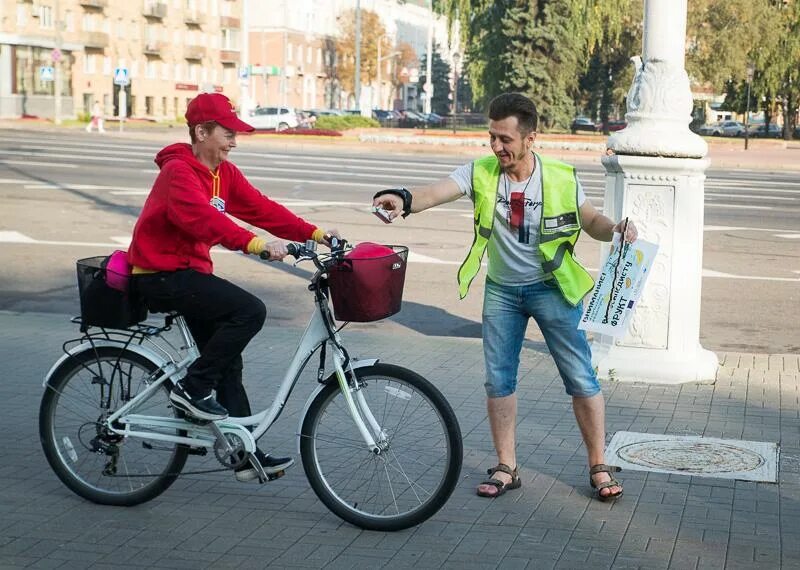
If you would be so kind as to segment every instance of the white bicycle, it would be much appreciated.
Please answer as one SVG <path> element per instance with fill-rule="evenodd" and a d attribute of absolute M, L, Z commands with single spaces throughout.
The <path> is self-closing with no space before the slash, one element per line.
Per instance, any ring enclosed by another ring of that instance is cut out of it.
<path fill-rule="evenodd" d="M 453 410 L 439 390 L 419 374 L 399 366 L 380 363 L 378 359 L 352 360 L 343 344 L 329 305 L 329 270 L 344 258 L 344 245 L 326 254 L 315 253 L 313 243 L 289 245 L 290 252 L 298 261 L 311 260 L 317 269 L 309 284 L 316 306 L 271 406 L 249 417 L 232 417 L 216 422 L 196 422 L 171 406 L 167 395 L 199 353 L 183 317 L 170 313 L 162 328 L 138 324 L 123 330 L 89 329 L 81 338 L 65 343 L 65 353 L 46 375 L 40 411 L 40 438 L 47 460 L 63 484 L 83 498 L 105 505 L 131 506 L 153 499 L 166 490 L 180 475 L 189 455 L 215 455 L 223 470 L 238 468 L 248 461 L 259 473 L 261 483 L 284 474 L 266 475 L 253 455 L 257 441 L 275 423 L 307 363 L 315 352 L 320 351 L 319 385 L 305 404 L 298 430 L 299 451 L 308 481 L 320 500 L 339 517 L 363 529 L 393 531 L 419 524 L 437 512 L 452 494 L 460 475 L 463 448 L 460 428 Z M 163 333 L 176 326 L 182 347 L 166 339 Z M 333 372 L 324 378 L 326 347 L 332 355 Z"/>

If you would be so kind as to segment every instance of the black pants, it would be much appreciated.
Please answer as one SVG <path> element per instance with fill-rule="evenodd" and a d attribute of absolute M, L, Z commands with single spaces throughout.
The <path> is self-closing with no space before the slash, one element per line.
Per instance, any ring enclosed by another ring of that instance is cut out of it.
<path fill-rule="evenodd" d="M 251 416 L 251 407 L 241 380 L 243 367 L 241 353 L 249 342 L 260 330 L 265 320 L 266 310 L 264 303 L 252 294 L 221 278 L 189 269 L 173 272 L 164 272 L 135 276 L 136 293 L 143 297 L 152 312 L 176 311 L 183 315 L 200 351 L 200 357 L 189 367 L 183 385 L 191 394 L 203 396 L 215 388 L 218 402 L 227 409 L 231 416 Z"/>

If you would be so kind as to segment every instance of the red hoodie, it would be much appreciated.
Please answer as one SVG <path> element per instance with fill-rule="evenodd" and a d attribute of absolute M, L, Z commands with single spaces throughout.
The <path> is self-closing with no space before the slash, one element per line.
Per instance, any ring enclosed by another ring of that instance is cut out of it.
<path fill-rule="evenodd" d="M 172 271 L 190 268 L 202 273 L 212 273 L 213 265 L 210 256 L 210 247 L 220 244 L 229 249 L 246 251 L 247 246 L 255 234 L 232 221 L 227 214 L 267 231 L 278 238 L 299 241 L 310 239 L 315 227 L 264 195 L 249 183 L 237 167 L 228 161 L 222 162 L 217 169 L 217 182 L 210 169 L 195 158 L 189 144 L 179 143 L 164 147 L 154 159 L 161 170 L 146 201 L 134 229 L 129 255 L 131 263 L 138 268 L 155 271 Z M 225 213 L 218 211 L 210 202 L 215 194 L 224 201 Z"/>

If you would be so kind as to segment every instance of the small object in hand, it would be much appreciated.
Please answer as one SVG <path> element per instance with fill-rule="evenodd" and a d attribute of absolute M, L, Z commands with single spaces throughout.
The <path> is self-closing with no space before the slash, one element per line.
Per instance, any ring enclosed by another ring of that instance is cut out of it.
<path fill-rule="evenodd" d="M 377 217 L 387 224 L 392 223 L 392 220 L 390 216 L 388 211 L 381 207 L 377 206 L 373 206 L 372 211 Z"/>

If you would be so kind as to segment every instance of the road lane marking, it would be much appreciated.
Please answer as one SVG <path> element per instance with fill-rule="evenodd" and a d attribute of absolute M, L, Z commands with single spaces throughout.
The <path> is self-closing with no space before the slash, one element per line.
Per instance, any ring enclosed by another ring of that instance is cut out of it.
<path fill-rule="evenodd" d="M 793 232 L 793 230 L 764 228 L 723 226 L 708 225 L 704 227 L 704 231 L 751 231 L 774 232 Z"/>
<path fill-rule="evenodd" d="M 774 238 L 775 237 L 786 239 L 800 239 L 800 233 L 795 233 L 793 234 L 774 234 Z"/>
<path fill-rule="evenodd" d="M 0 164 L 24 165 L 27 166 L 36 166 L 52 168 L 78 168 L 78 165 L 61 163 L 41 162 L 34 161 L 12 160 L 7 160 L 0 158 Z"/>
<path fill-rule="evenodd" d="M 19 232 L 7 230 L 2 230 L 4 231 L 0 231 L 0 242 L 15 243 L 36 243 L 36 240 Z"/>
<path fill-rule="evenodd" d="M 47 190 L 51 189 L 60 190 L 107 190 L 144 192 L 145 194 L 149 193 L 149 189 L 136 188 L 132 187 L 111 186 L 97 185 L 75 184 L 57 184 L 40 183 L 36 184 L 24 184 L 22 188 L 34 190 Z M 113 194 L 116 192 L 110 192 Z"/>
<path fill-rule="evenodd" d="M 2 159 L 3 155 L 18 156 L 36 158 L 59 158 L 74 159 L 86 161 L 115 162 L 140 162 L 149 161 L 147 157 L 137 158 L 125 158 L 112 156 L 86 155 L 80 155 L 48 152 L 44 153 L 40 153 L 20 151 L 16 151 L 0 150 L 0 160 L 7 162 L 11 162 Z M 40 163 L 44 165 L 49 163 Z"/>
<path fill-rule="evenodd" d="M 800 278 L 771 277 L 761 276 L 755 276 L 737 275 L 703 268 L 702 277 L 709 277 L 744 280 L 758 280 L 782 282 L 800 282 Z"/>
<path fill-rule="evenodd" d="M 711 207 L 734 208 L 746 209 L 759 210 L 773 210 L 776 208 L 765 206 L 744 205 L 736 204 L 726 204 L 711 202 L 706 202 L 704 207 Z"/>
<path fill-rule="evenodd" d="M 706 192 L 705 196 L 721 197 L 725 197 L 741 199 L 773 200 L 796 201 L 799 199 L 795 197 L 775 196 L 764 196 L 744 194 L 718 193 L 716 192 Z"/>

